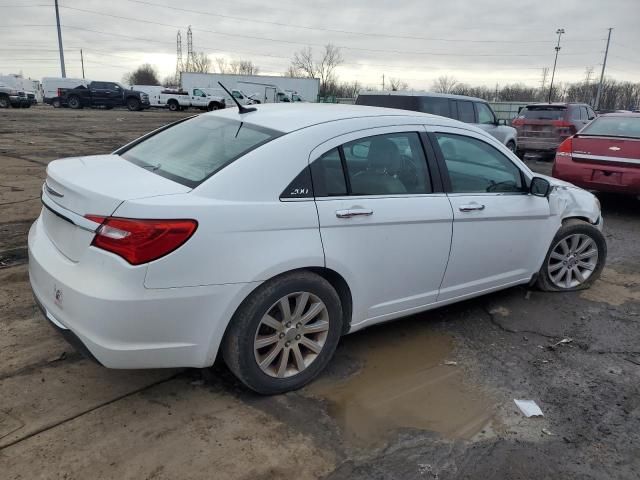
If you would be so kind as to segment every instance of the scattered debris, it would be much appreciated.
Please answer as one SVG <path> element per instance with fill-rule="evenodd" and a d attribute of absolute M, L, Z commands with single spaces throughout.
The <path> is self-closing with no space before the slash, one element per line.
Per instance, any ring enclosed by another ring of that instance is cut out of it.
<path fill-rule="evenodd" d="M 609 373 L 616 375 L 622 375 L 623 371 L 621 367 L 610 367 L 608 371 L 609 371 Z"/>
<path fill-rule="evenodd" d="M 545 428 L 542 428 L 542 433 L 549 436 L 554 436 L 557 434 L 552 433 L 552 432 Z"/>
<path fill-rule="evenodd" d="M 524 300 L 529 300 L 531 296 L 531 292 L 532 291 L 528 290 L 527 291 L 524 298 L 526 299 Z"/>
<path fill-rule="evenodd" d="M 532 400 L 522 400 L 514 399 L 515 404 L 517 405 L 520 410 L 527 418 L 535 416 L 544 416 L 539 406 Z"/>
<path fill-rule="evenodd" d="M 640 356 L 632 356 L 628 357 L 624 357 L 626 358 L 624 359 L 636 365 L 639 365 L 640 367 Z"/>
<path fill-rule="evenodd" d="M 573 339 L 569 338 L 564 338 L 551 346 L 556 347 L 559 345 L 563 344 L 567 344 L 573 342 Z"/>
<path fill-rule="evenodd" d="M 48 360 L 48 363 L 52 363 L 60 361 L 65 360 L 67 356 L 67 352 L 65 351 L 64 350 L 61 354 Z"/>
<path fill-rule="evenodd" d="M 508 308 L 501 306 L 493 308 L 489 311 L 489 314 L 494 315 L 499 315 L 503 317 L 509 316 L 510 315 L 510 311 Z"/>
<path fill-rule="evenodd" d="M 204 380 L 200 379 L 199 380 L 195 380 L 190 383 L 193 386 L 201 386 L 205 384 Z"/>
<path fill-rule="evenodd" d="M 455 366 L 457 366 L 457 361 L 450 361 L 448 360 L 444 362 L 444 365 Z"/>

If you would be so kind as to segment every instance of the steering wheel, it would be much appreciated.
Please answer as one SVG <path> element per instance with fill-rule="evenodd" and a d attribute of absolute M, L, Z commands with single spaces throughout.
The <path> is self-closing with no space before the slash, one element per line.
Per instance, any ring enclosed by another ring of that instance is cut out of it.
<path fill-rule="evenodd" d="M 516 191 L 516 184 L 513 180 L 509 180 L 500 182 L 494 182 L 493 180 L 489 180 L 490 185 L 486 189 L 487 192 L 511 192 Z M 500 188 L 508 185 L 514 188 L 506 190 Z"/>

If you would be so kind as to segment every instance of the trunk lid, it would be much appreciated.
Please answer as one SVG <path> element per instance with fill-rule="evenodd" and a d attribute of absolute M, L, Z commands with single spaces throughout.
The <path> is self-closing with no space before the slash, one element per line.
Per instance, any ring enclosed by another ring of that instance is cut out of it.
<path fill-rule="evenodd" d="M 87 214 L 110 216 L 123 201 L 165 195 L 188 193 L 190 188 L 150 172 L 125 160 L 117 155 L 98 155 L 100 156 L 80 157 L 52 161 L 47 168 L 47 175 L 42 194 L 45 207 L 42 214 L 43 226 L 50 239 L 63 255 L 73 261 L 78 261 L 83 253 L 91 244 L 97 224 L 93 224 L 84 218 Z"/>
<path fill-rule="evenodd" d="M 577 134 L 572 140 L 573 157 L 575 161 L 596 162 L 613 166 L 634 166 L 640 168 L 640 139 L 633 139 L 599 136 L 590 136 Z"/>

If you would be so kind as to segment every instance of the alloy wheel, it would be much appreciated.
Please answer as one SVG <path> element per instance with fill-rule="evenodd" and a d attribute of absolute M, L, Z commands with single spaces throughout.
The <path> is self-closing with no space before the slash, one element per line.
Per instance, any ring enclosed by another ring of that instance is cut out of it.
<path fill-rule="evenodd" d="M 598 260 L 598 248 L 596 243 L 590 236 L 583 234 L 572 234 L 559 241 L 554 247 L 549 257 L 547 268 L 549 277 L 555 286 L 564 289 L 574 288 L 584 283 L 592 274 L 596 268 Z"/>
<path fill-rule="evenodd" d="M 254 353 L 256 362 L 262 371 L 271 377 L 284 378 L 298 374 L 307 368 L 320 354 L 325 344 L 329 331 L 329 316 L 327 308 L 323 301 L 315 295 L 308 292 L 296 292 L 284 296 L 272 305 L 263 316 L 258 326 L 254 340 Z"/>

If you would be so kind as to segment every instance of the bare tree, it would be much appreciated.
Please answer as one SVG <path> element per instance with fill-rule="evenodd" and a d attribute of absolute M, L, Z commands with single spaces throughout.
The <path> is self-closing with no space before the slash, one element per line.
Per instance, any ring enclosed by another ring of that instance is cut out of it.
<path fill-rule="evenodd" d="M 337 86 L 336 68 L 344 63 L 344 59 L 339 48 L 329 43 L 325 46 L 320 59 L 315 61 L 312 49 L 308 47 L 294 54 L 288 73 L 298 77 L 320 78 L 320 95 L 325 96 L 329 94 L 333 94 L 332 90 Z"/>
<path fill-rule="evenodd" d="M 166 87 L 167 88 L 177 88 L 179 85 L 179 75 L 177 79 L 175 74 L 171 75 L 169 75 L 165 77 L 162 81 L 162 86 Z"/>
<path fill-rule="evenodd" d="M 224 57 L 218 57 L 215 59 L 218 69 L 218 73 L 224 74 L 229 72 L 228 71 L 229 67 L 227 61 Z"/>
<path fill-rule="evenodd" d="M 198 73 L 208 73 L 211 71 L 212 63 L 210 58 L 203 52 L 194 52 L 192 58 L 188 71 Z"/>
<path fill-rule="evenodd" d="M 458 81 L 453 76 L 449 76 L 445 75 L 446 76 L 442 76 L 435 80 L 432 86 L 433 90 L 437 93 L 452 93 L 455 88 L 458 84 Z"/>
<path fill-rule="evenodd" d="M 260 71 L 259 67 L 249 60 L 234 60 L 229 63 L 229 69 L 230 73 L 244 75 L 258 75 L 259 71 Z"/>
<path fill-rule="evenodd" d="M 407 82 L 401 80 L 396 78 L 390 78 L 389 81 L 390 89 L 393 91 L 403 91 L 408 90 L 409 86 Z"/>
<path fill-rule="evenodd" d="M 130 85 L 160 85 L 160 82 L 158 78 L 158 73 L 156 68 L 150 64 L 143 64 L 133 71 L 124 75 L 123 82 Z"/>
<path fill-rule="evenodd" d="M 544 98 L 546 94 L 545 95 L 546 90 L 546 86 L 549 73 L 549 68 L 547 67 L 543 67 L 541 73 L 540 90 L 540 94 L 541 98 Z"/>

